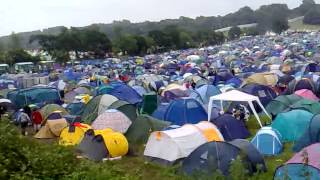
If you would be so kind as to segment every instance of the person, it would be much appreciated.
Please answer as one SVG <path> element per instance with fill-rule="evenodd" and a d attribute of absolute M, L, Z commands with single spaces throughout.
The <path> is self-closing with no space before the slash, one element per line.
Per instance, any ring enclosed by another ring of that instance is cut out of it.
<path fill-rule="evenodd" d="M 18 120 L 20 124 L 21 129 L 21 133 L 23 136 L 27 135 L 26 130 L 27 127 L 29 122 L 30 122 L 30 118 L 27 113 L 28 110 L 25 106 L 24 109 L 22 109 L 20 114 Z"/>
<path fill-rule="evenodd" d="M 33 127 L 36 134 L 39 130 L 40 130 L 42 121 L 42 119 L 43 121 L 42 116 L 38 109 L 37 109 L 33 111 L 32 114 L 32 119 Z"/>

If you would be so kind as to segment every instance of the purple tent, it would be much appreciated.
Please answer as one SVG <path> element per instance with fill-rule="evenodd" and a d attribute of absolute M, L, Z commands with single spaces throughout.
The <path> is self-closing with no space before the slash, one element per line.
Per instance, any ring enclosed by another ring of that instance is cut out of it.
<path fill-rule="evenodd" d="M 274 175 L 274 179 L 307 179 L 314 180 L 319 179 L 320 175 L 320 165 L 319 161 L 320 157 L 320 143 L 316 143 L 305 148 L 303 150 L 296 154 L 288 161 L 283 165 L 277 168 L 277 169 Z"/>

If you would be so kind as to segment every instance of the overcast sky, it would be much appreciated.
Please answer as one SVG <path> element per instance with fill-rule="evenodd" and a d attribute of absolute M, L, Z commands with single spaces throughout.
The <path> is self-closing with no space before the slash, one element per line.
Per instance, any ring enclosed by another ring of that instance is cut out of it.
<path fill-rule="evenodd" d="M 168 18 L 177 18 L 181 16 L 194 17 L 201 16 L 211 16 L 222 15 L 233 12 L 246 5 L 256 9 L 261 5 L 276 3 L 287 3 L 290 8 L 298 7 L 302 0 L 0 0 L 1 4 L 0 9 L 0 16 L 1 22 L 0 31 L 0 35 L 6 35 L 12 32 L 20 32 L 36 30 L 51 27 L 63 25 L 68 27 L 73 26 L 85 26 L 94 23 L 109 23 L 115 20 L 127 19 L 133 22 L 139 22 L 147 20 L 153 21 L 157 21 Z M 319 4 L 320 0 L 316 0 Z"/>

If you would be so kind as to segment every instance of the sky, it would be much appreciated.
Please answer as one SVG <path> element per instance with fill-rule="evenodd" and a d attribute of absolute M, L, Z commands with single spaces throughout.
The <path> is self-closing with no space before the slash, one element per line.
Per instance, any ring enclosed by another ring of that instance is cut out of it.
<path fill-rule="evenodd" d="M 274 3 L 287 3 L 290 9 L 299 6 L 302 0 L 0 0 L 1 4 L 0 9 L 0 36 L 7 35 L 13 32 L 23 32 L 36 30 L 58 26 L 64 26 L 68 27 L 73 26 L 77 27 L 86 26 L 95 23 L 110 23 L 115 20 L 121 20 L 126 19 L 132 22 L 141 22 L 146 20 L 153 21 L 157 21 L 170 18 L 177 18 L 181 16 L 191 17 L 224 15 L 235 11 L 244 6 L 249 6 L 256 10 L 259 6 Z M 320 0 L 316 0 L 319 4 Z"/>

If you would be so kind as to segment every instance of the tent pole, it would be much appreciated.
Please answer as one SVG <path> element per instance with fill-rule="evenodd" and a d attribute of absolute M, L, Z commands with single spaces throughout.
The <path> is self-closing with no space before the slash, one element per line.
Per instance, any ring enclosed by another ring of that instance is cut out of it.
<path fill-rule="evenodd" d="M 248 102 L 250 107 L 254 114 L 257 120 L 258 121 L 261 128 L 263 127 L 259 117 L 253 105 L 252 101 L 250 101 Z"/>
<path fill-rule="evenodd" d="M 258 103 L 261 108 L 268 117 L 272 120 L 271 116 L 269 114 L 264 107 L 260 101 L 261 100 L 257 100 Z"/>
<path fill-rule="evenodd" d="M 213 101 L 214 100 L 210 98 L 209 100 L 208 109 L 208 121 L 210 121 L 211 117 L 212 109 Z"/>

